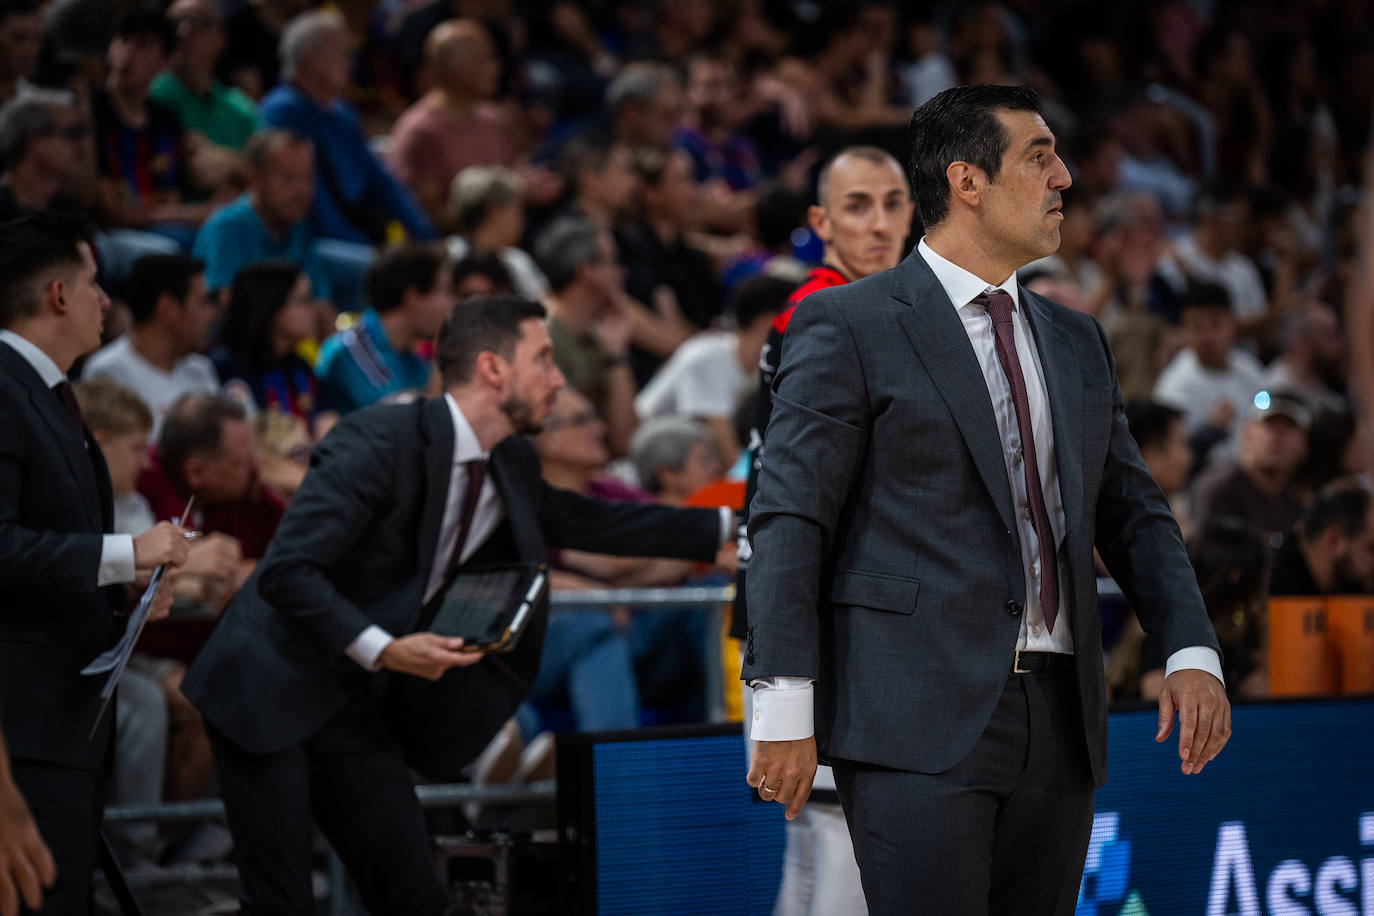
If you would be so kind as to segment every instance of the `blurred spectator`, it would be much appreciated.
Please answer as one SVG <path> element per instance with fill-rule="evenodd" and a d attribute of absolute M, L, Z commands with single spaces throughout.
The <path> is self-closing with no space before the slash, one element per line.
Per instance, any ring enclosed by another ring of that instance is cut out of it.
<path fill-rule="evenodd" d="M 1182 141 L 1183 130 L 1180 119 L 1161 104 L 1156 104 L 1141 95 L 1136 95 L 1116 104 L 1109 122 L 1111 133 L 1118 143 L 1112 148 L 1099 148 L 1098 153 L 1115 160 L 1116 183 L 1110 190 L 1146 192 L 1171 217 L 1184 217 L 1192 209 L 1198 184 L 1179 163 L 1189 154 Z"/>
<path fill-rule="evenodd" d="M 695 181 L 700 183 L 716 182 L 734 192 L 747 191 L 757 186 L 763 178 L 758 149 L 740 130 L 740 113 L 744 111 L 736 66 L 722 55 L 699 51 L 689 58 L 687 66 L 687 89 L 688 111 L 686 121 L 674 134 L 673 140 L 690 154 Z"/>
<path fill-rule="evenodd" d="M 1188 552 L 1202 596 L 1220 643 L 1226 691 L 1233 697 L 1263 697 L 1269 694 L 1267 667 L 1264 652 L 1264 605 L 1271 561 L 1262 532 L 1240 518 L 1222 517 L 1209 520 L 1188 543 Z M 1154 642 L 1148 639 L 1141 647 L 1141 699 L 1158 699 L 1165 676 L 1164 660 Z"/>
<path fill-rule="evenodd" d="M 1243 334 L 1256 330 L 1269 313 L 1270 307 L 1261 276 L 1253 261 L 1241 252 L 1243 235 L 1248 229 L 1251 216 L 1249 198 L 1242 187 L 1219 185 L 1208 190 L 1196 199 L 1197 218 L 1195 232 L 1177 242 L 1170 257 L 1162 265 L 1177 289 L 1181 289 L 1190 279 L 1217 285 L 1225 290 Z"/>
<path fill-rule="evenodd" d="M 1193 508 L 1199 524 L 1223 516 L 1241 518 L 1263 531 L 1272 546 L 1277 547 L 1289 534 L 1301 515 L 1303 507 L 1293 479 L 1307 452 L 1307 433 L 1311 418 L 1310 412 L 1296 396 L 1281 392 L 1266 392 L 1257 396 L 1241 429 L 1238 453 L 1235 460 L 1218 463 L 1198 476 L 1193 489 Z"/>
<path fill-rule="evenodd" d="M 216 347 L 211 355 L 226 395 L 239 401 L 252 410 L 276 411 L 294 415 L 309 423 L 320 409 L 319 386 L 309 363 L 297 353 L 297 347 L 314 336 L 315 314 L 308 276 L 292 261 L 278 259 L 247 265 L 235 276 Z"/>
<path fill-rule="evenodd" d="M 185 203 L 195 192 L 183 124 L 174 110 L 148 96 L 152 81 L 165 65 L 176 39 L 172 24 L 156 0 L 146 0 L 123 9 L 116 21 L 108 53 L 108 73 L 103 86 L 92 90 L 91 104 L 103 209 L 110 225 L 148 229 L 173 240 L 184 250 L 189 250 L 196 229 L 212 209 L 208 205 Z"/>
<path fill-rule="evenodd" d="M 266 259 L 283 258 L 293 261 L 310 277 L 312 294 L 320 302 L 330 302 L 341 311 L 359 311 L 365 307 L 365 276 L 375 254 L 371 246 L 338 240 L 317 238 L 308 219 L 316 183 L 313 151 L 310 141 L 292 131 L 267 129 L 252 136 L 246 148 L 250 169 L 250 192 L 212 213 L 197 236 L 193 252 L 206 263 L 206 283 L 211 292 L 222 297 L 242 267 Z"/>
<path fill-rule="evenodd" d="M 702 422 L 714 437 L 715 447 L 728 465 L 733 464 L 741 446 L 734 433 L 733 420 L 741 398 L 756 386 L 757 369 L 762 350 L 777 315 L 785 308 L 794 285 L 774 277 L 756 276 L 742 282 L 735 292 L 730 309 L 733 331 L 706 331 L 683 344 L 635 399 L 635 408 L 641 420 L 672 416 L 687 417 Z M 652 492 L 657 492 L 646 477 L 641 482 Z"/>
<path fill-rule="evenodd" d="M 1281 353 L 1267 368 L 1264 378 L 1265 387 L 1271 390 L 1290 390 L 1298 394 L 1313 411 L 1344 412 L 1348 406 L 1343 393 L 1346 385 L 1346 338 L 1335 311 L 1323 302 L 1311 301 L 1290 311 L 1281 325 L 1279 338 Z"/>
<path fill-rule="evenodd" d="M 72 94 L 60 90 L 28 89 L 23 94 L 0 107 L 0 162 L 5 170 L 0 182 L 0 221 L 5 221 L 46 209 L 74 210 L 80 208 L 80 202 L 65 196 L 64 191 L 80 169 L 80 156 L 90 128 L 76 108 Z"/>
<path fill-rule="evenodd" d="M 149 97 L 175 111 L 185 129 L 217 146 L 235 150 L 242 149 L 259 122 L 255 103 L 239 89 L 227 87 L 216 78 L 216 68 L 225 46 L 226 38 L 219 6 L 210 0 L 174 0 L 167 13 L 175 30 L 176 43 L 167 68 L 153 80 Z"/>
<path fill-rule="evenodd" d="M 809 268 L 794 255 L 794 238 L 806 223 L 808 197 L 778 181 L 769 181 L 759 187 L 756 197 L 751 235 L 758 245 L 728 265 L 722 274 L 722 286 L 728 291 L 742 280 L 757 273 L 784 278 L 796 285 L 803 281 Z"/>
<path fill-rule="evenodd" d="M 498 87 L 500 63 L 486 28 L 479 20 L 467 19 L 443 23 L 430 33 L 425 46 L 425 59 L 435 85 L 396 121 L 387 153 L 391 171 L 414 192 L 436 226 L 444 223 L 450 188 L 456 176 L 471 166 L 513 166 L 517 154 L 514 125 L 506 109 L 491 100 Z"/>
<path fill-rule="evenodd" d="M 31 86 L 28 81 L 37 63 L 40 38 L 41 20 L 39 0 L 4 0 L 0 5 L 0 104 L 7 102 Z"/>
<path fill-rule="evenodd" d="M 1354 415 L 1348 410 L 1335 411 L 1319 410 L 1314 413 L 1308 433 L 1308 454 L 1295 476 L 1295 483 L 1302 495 L 1304 505 L 1310 506 L 1317 493 L 1337 478 L 1359 474 L 1364 470 L 1361 463 L 1361 452 Z"/>
<path fill-rule="evenodd" d="M 276 410 L 264 410 L 256 416 L 254 423 L 258 447 L 257 455 L 260 480 L 284 500 L 289 502 L 299 488 L 310 465 L 311 439 L 309 428 L 301 417 Z"/>
<path fill-rule="evenodd" d="M 641 486 L 659 502 L 674 505 L 685 505 L 694 494 L 721 477 L 727 466 L 718 447 L 714 434 L 699 422 L 684 416 L 662 416 L 648 421 L 639 428 L 632 440 L 630 458 Z"/>
<path fill-rule="evenodd" d="M 323 406 L 344 413 L 372 404 L 388 394 L 413 389 L 424 391 L 430 382 L 432 363 L 416 353 L 417 346 L 433 340 L 454 305 L 451 283 L 451 270 L 439 246 L 412 243 L 381 254 L 367 276 L 370 305 L 352 326 L 323 342 L 315 367 L 323 395 Z"/>
<path fill-rule="evenodd" d="M 1347 478 L 1332 483 L 1321 491 L 1304 514 L 1296 537 L 1287 539 L 1275 554 L 1270 593 L 1276 596 L 1295 596 L 1374 593 L 1374 501 L 1366 485 L 1353 479 Z"/>
<path fill-rule="evenodd" d="M 570 200 L 564 215 L 587 217 L 603 229 L 614 229 L 632 205 L 637 182 L 630 148 L 607 135 L 592 133 L 574 137 L 565 146 L 559 160 L 564 179 L 570 191 Z"/>
<path fill-rule="evenodd" d="M 153 427 L 153 416 L 145 403 L 131 390 L 108 378 L 86 379 L 74 387 L 85 421 L 100 449 L 109 470 L 114 501 L 114 532 L 137 535 L 153 527 L 156 521 L 145 499 L 135 489 L 137 478 L 149 464 L 149 440 Z"/>
<path fill-rule="evenodd" d="M 1219 430 L 1225 439 L 1236 432 L 1253 397 L 1263 386 L 1263 368 L 1252 355 L 1236 347 L 1237 323 L 1225 288 L 1209 284 L 1196 284 L 1189 287 L 1181 303 L 1181 323 L 1185 346 L 1163 370 L 1154 389 L 1154 399 L 1183 411 L 1190 436 L 1206 425 Z"/>
<path fill-rule="evenodd" d="M 221 395 L 195 393 L 180 397 L 166 414 L 151 466 L 139 476 L 138 487 L 159 520 L 180 515 L 192 494 L 197 499 L 186 527 L 210 534 L 220 532 L 239 543 L 243 560 L 218 599 L 223 600 L 240 587 L 258 559 L 262 557 L 285 508 L 282 500 L 259 481 L 254 430 L 242 405 Z"/>
<path fill-rule="evenodd" d="M 1127 404 L 1125 410 L 1130 432 L 1137 444 L 1151 476 L 1169 501 L 1170 507 L 1185 537 L 1190 535 L 1192 527 L 1186 489 L 1195 459 L 1184 427 L 1182 412 L 1154 401 L 1132 401 Z"/>
<path fill-rule="evenodd" d="M 1163 214 L 1158 203 L 1149 195 L 1136 192 L 1109 195 L 1098 203 L 1096 218 L 1099 240 L 1095 248 L 1095 258 L 1103 273 L 1105 285 L 1102 316 L 1107 323 L 1114 322 L 1119 312 L 1137 313 L 1148 310 L 1172 324 L 1178 324 L 1181 294 L 1161 272 L 1161 260 L 1170 249 Z"/>
<path fill-rule="evenodd" d="M 254 100 L 261 100 L 266 93 L 278 84 L 280 71 L 279 46 L 282 33 L 291 20 L 311 7 L 310 0 L 250 0 L 234 7 L 225 28 L 225 51 L 218 64 L 219 76 L 226 84 L 237 87 Z"/>
<path fill-rule="evenodd" d="M 518 246 L 525 230 L 524 183 L 514 171 L 500 166 L 470 166 L 454 177 L 450 190 L 449 205 L 456 224 L 456 233 L 447 240 L 448 257 L 455 262 L 462 261 L 472 250 L 490 252 L 498 256 L 508 272 L 516 293 L 525 298 L 540 300 L 548 291 L 548 282 L 531 256 Z"/>
<path fill-rule="evenodd" d="M 1109 345 L 1115 359 L 1118 381 L 1126 401 L 1151 399 L 1162 371 L 1179 351 L 1178 333 L 1159 316 L 1148 312 L 1137 311 L 1120 313 L 1109 325 Z"/>
<path fill-rule="evenodd" d="M 933 23 L 925 21 L 914 21 L 907 28 L 908 50 L 911 62 L 903 67 L 902 75 L 906 91 L 907 104 L 914 109 L 943 90 L 960 85 L 953 65 L 945 51 L 940 31 Z"/>
<path fill-rule="evenodd" d="M 455 299 L 459 301 L 479 295 L 514 295 L 515 291 L 509 271 L 497 256 L 484 251 L 476 251 L 453 263 L 452 282 Z"/>
<path fill-rule="evenodd" d="M 606 88 L 606 108 L 613 135 L 618 141 L 632 148 L 647 146 L 663 146 L 670 143 L 684 112 L 683 90 L 678 75 L 669 66 L 647 61 L 637 61 L 626 65 Z"/>
<path fill-rule="evenodd" d="M 280 47 L 284 83 L 263 97 L 259 115 L 268 126 L 296 131 L 311 140 L 316 154 L 316 184 L 311 218 L 317 236 L 375 245 L 403 235 L 424 241 L 436 238 L 433 227 L 410 193 L 395 181 L 374 155 L 359 125 L 357 114 L 342 97 L 349 83 L 351 39 L 343 18 L 335 11 L 312 11 L 297 17 L 282 33 Z"/>
<path fill-rule="evenodd" d="M 548 327 L 554 348 L 554 359 L 569 384 L 587 396 L 608 425 L 611 449 L 615 455 L 625 455 L 637 422 L 634 406 L 636 384 L 630 364 L 629 347 L 634 331 L 622 269 L 616 262 L 615 244 L 610 234 L 589 220 L 573 218 L 557 221 L 542 234 L 535 252 L 552 288 L 544 299 L 549 311 Z"/>
<path fill-rule="evenodd" d="M 97 351 L 88 360 L 83 371 L 83 379 L 106 375 L 133 391 L 154 411 L 154 436 L 160 428 L 164 414 L 182 395 L 192 392 L 219 392 L 218 376 L 211 361 L 199 351 L 205 348 L 218 313 L 205 290 L 202 264 L 183 255 L 151 255 L 135 263 L 126 298 L 134 323 L 129 332 Z"/>
<path fill-rule="evenodd" d="M 621 262 L 626 268 L 625 290 L 636 300 L 652 304 L 659 315 L 689 331 L 707 328 L 721 312 L 723 301 L 710 257 L 688 243 L 688 232 L 696 227 L 694 220 L 692 168 L 690 157 L 682 150 L 665 146 L 641 148 L 635 152 L 634 165 L 638 180 L 639 204 L 634 215 L 616 236 Z"/>

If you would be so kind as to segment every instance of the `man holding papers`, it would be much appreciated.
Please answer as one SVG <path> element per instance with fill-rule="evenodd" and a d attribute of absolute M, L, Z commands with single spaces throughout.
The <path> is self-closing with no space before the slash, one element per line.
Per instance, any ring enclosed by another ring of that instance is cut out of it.
<path fill-rule="evenodd" d="M 138 537 L 112 534 L 111 481 L 100 449 L 83 422 L 67 373 L 76 358 L 97 348 L 108 299 L 98 283 L 86 225 L 78 218 L 43 212 L 0 226 L 0 493 L 0 747 L 0 915 L 34 911 L 49 914 L 89 914 L 91 876 L 95 866 L 102 805 L 100 782 L 111 753 L 114 717 L 105 716 L 93 734 L 104 678 L 82 677 L 80 669 L 117 642 L 121 626 L 113 614 L 124 598 L 123 589 L 109 589 L 163 564 L 180 565 L 188 553 L 183 531 L 165 522 Z M 149 614 L 165 616 L 171 601 L 171 589 L 162 589 Z"/>
<path fill-rule="evenodd" d="M 369 913 L 440 914 L 448 903 L 430 853 L 408 769 L 450 778 L 483 747 L 522 699 L 537 670 L 548 610 L 541 604 L 513 652 L 490 656 L 462 651 L 461 640 L 428 633 L 424 610 L 451 572 L 497 563 L 544 561 L 547 544 L 599 552 L 712 560 L 734 524 L 728 512 L 604 503 L 544 485 L 534 447 L 520 433 L 537 432 L 564 380 L 554 362 L 542 305 L 512 297 L 476 297 L 457 305 L 435 342 L 444 395 L 404 405 L 367 409 L 344 419 L 314 451 L 310 470 L 257 570 L 231 604 L 184 682 L 184 691 L 203 713 L 215 751 L 231 830 L 239 851 L 243 913 L 311 913 L 311 822 L 318 824 L 349 869 Z"/>

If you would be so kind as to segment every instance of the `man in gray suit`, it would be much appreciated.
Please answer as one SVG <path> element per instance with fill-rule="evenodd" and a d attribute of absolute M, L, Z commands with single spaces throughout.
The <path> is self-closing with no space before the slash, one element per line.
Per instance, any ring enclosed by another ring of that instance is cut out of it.
<path fill-rule="evenodd" d="M 1130 437 L 1106 337 L 1094 320 L 1018 288 L 1015 269 L 1058 248 L 1062 191 L 1071 184 L 1033 91 L 1014 87 L 974 86 L 942 92 L 912 115 L 911 175 L 926 236 L 899 268 L 810 296 L 793 315 L 774 388 L 767 459 L 751 509 L 750 622 L 742 676 L 755 687 L 754 756 L 747 781 L 794 818 L 809 796 L 818 753 L 834 768 L 870 910 L 873 914 L 1072 914 L 1091 826 L 1093 790 L 1106 776 L 1106 702 L 1093 556 L 1096 547 L 1168 660 L 1156 740 L 1165 740 L 1179 712 L 1182 772 L 1197 773 L 1220 751 L 1231 731 L 1216 643 L 1177 526 Z"/>

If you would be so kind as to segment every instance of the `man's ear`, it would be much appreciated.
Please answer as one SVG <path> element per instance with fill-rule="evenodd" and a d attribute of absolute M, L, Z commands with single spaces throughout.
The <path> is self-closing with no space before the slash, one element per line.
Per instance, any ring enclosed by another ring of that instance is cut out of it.
<path fill-rule="evenodd" d="M 954 161 L 947 167 L 946 174 L 952 197 L 960 200 L 967 206 L 976 207 L 980 200 L 980 192 L 986 178 L 982 170 L 965 161 Z"/>
<path fill-rule="evenodd" d="M 813 231 L 823 243 L 829 244 L 832 236 L 828 211 L 821 205 L 812 205 L 808 208 L 807 215 L 808 221 Z"/>
<path fill-rule="evenodd" d="M 64 280 L 55 277 L 44 290 L 43 297 L 44 302 L 52 307 L 61 314 L 65 314 L 67 306 L 65 300 L 66 290 Z"/>
<path fill-rule="evenodd" d="M 506 384 L 509 367 L 499 355 L 492 351 L 483 351 L 477 355 L 474 367 L 474 376 L 491 386 L 500 389 Z"/>

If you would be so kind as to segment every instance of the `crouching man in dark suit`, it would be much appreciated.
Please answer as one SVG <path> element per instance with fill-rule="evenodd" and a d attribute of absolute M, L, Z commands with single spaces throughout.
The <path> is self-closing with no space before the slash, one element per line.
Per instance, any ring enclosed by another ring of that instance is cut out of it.
<path fill-rule="evenodd" d="M 394 915 L 442 913 L 448 901 L 433 864 L 408 767 L 435 778 L 449 778 L 481 748 L 519 704 L 537 671 L 548 608 L 539 608 L 514 653 L 488 657 L 460 651 L 461 641 L 423 631 L 422 609 L 454 567 L 477 563 L 544 559 L 547 545 L 597 552 L 712 560 L 729 535 L 730 513 L 601 502 L 543 484 L 534 447 L 521 434 L 537 432 L 564 380 L 554 362 L 542 305 L 512 297 L 477 297 L 458 304 L 440 332 L 435 351 L 446 394 L 411 404 L 368 409 L 343 420 L 314 452 L 312 466 L 257 570 L 232 603 L 184 682 L 184 691 L 203 714 L 213 743 L 231 830 L 238 850 L 244 914 L 306 914 L 314 912 L 309 878 L 313 818 L 344 860 L 370 913 Z"/>

